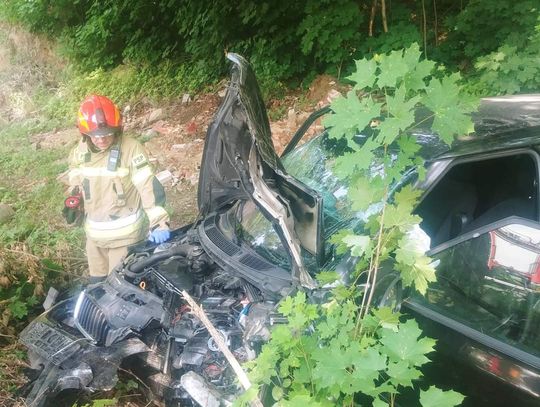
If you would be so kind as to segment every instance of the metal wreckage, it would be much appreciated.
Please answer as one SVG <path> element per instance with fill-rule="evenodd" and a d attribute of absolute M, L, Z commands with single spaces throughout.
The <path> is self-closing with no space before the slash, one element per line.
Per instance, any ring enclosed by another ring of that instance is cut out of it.
<path fill-rule="evenodd" d="M 285 322 L 275 309 L 281 297 L 305 287 L 312 301 L 324 301 L 327 288 L 316 287 L 311 275 L 322 269 L 336 271 L 346 284 L 355 265 L 353 256 L 336 251 L 324 242 L 341 229 L 360 230 L 367 214 L 355 213 L 347 202 L 348 181 L 338 179 L 331 168 L 336 157 L 346 152 L 349 145 L 330 138 L 326 131 L 295 148 L 316 118 L 329 112 L 328 107 L 312 114 L 293 136 L 281 159 L 273 148 L 268 119 L 253 71 L 242 57 L 229 53 L 233 71 L 227 93 L 207 133 L 198 189 L 199 216 L 196 222 L 174 231 L 172 240 L 162 245 L 136 247 L 103 283 L 91 285 L 73 297 L 55 303 L 20 334 L 36 373 L 26 400 L 29 407 L 57 403 L 64 390 L 93 392 L 114 387 L 119 368 L 127 369 L 143 380 L 153 396 L 168 406 L 217 406 L 230 404 L 239 394 L 236 376 L 220 349 L 231 351 L 240 363 L 254 358 L 269 336 L 271 325 Z M 426 375 L 444 388 L 452 387 L 466 394 L 470 405 L 503 405 L 538 406 L 540 397 L 540 289 L 540 145 L 540 95 L 517 95 L 484 99 L 477 114 L 473 115 L 476 136 L 457 139 L 451 147 L 441 143 L 423 118 L 416 121 L 428 127 L 411 130 L 427 168 L 423 181 L 414 168 L 394 187 L 410 184 L 425 191 L 415 211 L 423 219 L 417 236 L 410 236 L 435 262 L 437 281 L 429 286 L 425 297 L 403 286 L 400 276 L 389 266 L 380 269 L 373 299 L 379 305 L 396 306 L 419 320 L 426 335 L 438 338 L 438 349 Z M 211 324 L 195 311 L 200 303 Z M 353 139 L 360 144 L 368 139 L 362 132 Z M 190 305 L 186 302 L 190 295 L 196 302 Z M 380 171 L 375 160 L 372 171 Z M 425 115 L 421 108 L 414 114 Z"/>
<path fill-rule="evenodd" d="M 321 198 L 317 193 L 286 173 L 273 147 L 268 119 L 254 74 L 249 64 L 239 55 L 227 54 L 232 65 L 230 85 L 207 135 L 201 168 L 198 199 L 200 213 L 197 222 L 174 231 L 170 241 L 156 247 L 148 244 L 132 250 L 104 282 L 88 286 L 78 294 L 48 306 L 47 310 L 28 325 L 21 334 L 20 341 L 27 347 L 35 379 L 29 384 L 26 399 L 27 406 L 36 407 L 55 403 L 66 389 L 88 393 L 111 389 L 116 385 L 118 368 L 128 369 L 144 381 L 154 396 L 163 401 L 166 406 L 189 405 L 217 406 L 230 404 L 239 391 L 234 374 L 208 330 L 182 297 L 183 289 L 196 299 L 228 347 L 240 362 L 254 359 L 259 348 L 269 337 L 269 326 L 283 320 L 275 311 L 277 302 L 297 286 L 314 287 L 314 283 L 303 263 L 302 249 L 317 256 L 321 249 Z M 272 224 L 290 259 L 290 268 L 281 267 L 269 261 L 242 243 L 235 234 L 235 226 L 228 213 L 247 202 Z"/>

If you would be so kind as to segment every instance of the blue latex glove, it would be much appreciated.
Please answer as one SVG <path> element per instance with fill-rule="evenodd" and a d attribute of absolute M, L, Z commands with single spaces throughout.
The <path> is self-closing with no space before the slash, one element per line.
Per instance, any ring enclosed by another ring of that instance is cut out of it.
<path fill-rule="evenodd" d="M 170 233 L 169 229 L 163 229 L 157 228 L 150 232 L 148 240 L 154 243 L 159 244 L 160 244 L 166 241 L 170 238 L 171 233 Z"/>

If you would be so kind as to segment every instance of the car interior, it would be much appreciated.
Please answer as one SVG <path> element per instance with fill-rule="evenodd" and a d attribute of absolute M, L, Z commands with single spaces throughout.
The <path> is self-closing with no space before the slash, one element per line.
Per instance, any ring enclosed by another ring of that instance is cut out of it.
<path fill-rule="evenodd" d="M 452 166 L 423 199 L 415 212 L 424 219 L 421 224 L 422 229 L 431 237 L 431 249 L 461 235 L 510 216 L 517 216 L 538 222 L 538 174 L 537 163 L 533 153 L 521 153 L 514 155 L 509 155 L 482 159 L 475 161 L 463 161 Z"/>
<path fill-rule="evenodd" d="M 416 211 L 423 219 L 421 226 L 431 239 L 431 246 L 439 263 L 436 267 L 437 281 L 430 285 L 425 296 L 413 294 L 415 303 L 422 304 L 435 312 L 509 345 L 509 349 L 524 351 L 532 358 L 540 358 L 540 338 L 537 333 L 540 325 L 540 293 L 531 281 L 529 269 L 524 271 L 523 267 L 536 265 L 540 256 L 540 251 L 535 246 L 508 236 L 495 224 L 488 233 L 481 233 L 475 238 L 461 240 L 447 247 L 442 244 L 455 238 L 511 216 L 515 216 L 538 222 L 538 164 L 536 152 L 522 152 L 512 155 L 489 156 L 474 160 L 458 159 L 426 194 Z"/>

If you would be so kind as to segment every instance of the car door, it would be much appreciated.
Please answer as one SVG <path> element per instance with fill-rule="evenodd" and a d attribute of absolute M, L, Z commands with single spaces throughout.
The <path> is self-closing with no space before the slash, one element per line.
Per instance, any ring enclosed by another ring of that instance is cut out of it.
<path fill-rule="evenodd" d="M 436 266 L 437 281 L 430 285 L 425 296 L 411 292 L 403 306 L 418 317 L 427 334 L 439 339 L 434 364 L 427 375 L 430 379 L 438 380 L 468 395 L 464 405 L 478 406 L 485 405 L 540 405 L 540 224 L 538 220 L 538 155 L 532 150 L 521 149 L 514 151 L 457 159 L 441 174 L 426 193 L 417 211 L 423 218 L 422 227 L 431 239 L 431 254 Z"/>

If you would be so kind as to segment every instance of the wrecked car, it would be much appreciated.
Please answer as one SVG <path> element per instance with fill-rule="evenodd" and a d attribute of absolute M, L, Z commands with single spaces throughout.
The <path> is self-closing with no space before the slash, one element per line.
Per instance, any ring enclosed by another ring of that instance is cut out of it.
<path fill-rule="evenodd" d="M 362 216 L 353 213 L 347 199 L 347 184 L 332 173 L 332 159 L 343 151 L 324 133 L 298 146 L 311 123 L 329 108 L 315 113 L 300 127 L 281 158 L 274 151 L 267 114 L 252 69 L 242 56 L 227 54 L 232 63 L 231 83 L 206 137 L 198 191 L 199 219 L 175 231 L 171 240 L 158 246 L 148 244 L 131 249 L 129 254 L 102 283 L 91 285 L 76 295 L 52 305 L 20 334 L 36 374 L 25 399 L 29 406 L 45 406 L 68 389 L 89 392 L 114 388 L 119 368 L 130 370 L 146 384 L 149 392 L 169 406 L 228 406 L 238 393 L 235 377 L 214 339 L 181 297 L 184 290 L 199 302 L 224 341 L 240 362 L 251 360 L 269 337 L 272 326 L 284 322 L 275 309 L 280 299 L 301 287 L 316 296 L 319 289 L 312 276 L 320 269 L 336 270 L 345 282 L 354 265 L 349 254 L 336 254 L 328 238 L 344 227 L 362 228 Z M 426 373 L 430 381 L 465 393 L 468 405 L 537 405 L 540 401 L 540 203 L 539 198 L 540 96 L 486 99 L 476 119 L 476 137 L 458 141 L 449 149 L 427 130 L 414 133 L 427 163 L 427 175 L 420 183 L 412 172 L 404 182 L 416 183 L 424 192 L 416 211 L 422 218 L 423 237 L 428 239 L 438 278 L 423 297 L 403 288 L 398 276 L 389 273 L 380 279 L 383 294 L 378 303 L 401 304 L 401 309 L 418 317 L 427 334 L 439 339 L 435 361 Z"/>
<path fill-rule="evenodd" d="M 232 78 L 222 104 L 208 130 L 203 156 L 198 193 L 199 217 L 195 223 L 174 231 L 169 241 L 156 247 L 148 244 L 130 250 L 128 255 L 102 283 L 90 285 L 77 295 L 57 303 L 28 325 L 19 338 L 27 348 L 31 364 L 38 374 L 30 386 L 26 401 L 29 406 L 47 405 L 65 390 L 95 391 L 112 389 L 117 381 L 117 372 L 120 366 L 127 366 L 167 405 L 221 405 L 238 392 L 234 375 L 205 326 L 193 315 L 180 294 L 185 290 L 197 300 L 225 343 L 240 362 L 253 359 L 261 343 L 269 339 L 269 326 L 281 320 L 274 309 L 278 301 L 300 285 L 310 290 L 315 287 L 313 278 L 305 264 L 303 250 L 318 259 L 322 252 L 322 198 L 316 191 L 288 174 L 273 147 L 267 115 L 253 71 L 241 56 L 229 54 L 232 65 Z M 248 235 L 267 226 L 266 221 L 274 233 L 272 246 L 282 246 L 287 264 L 264 256 L 252 245 Z M 252 220 L 251 227 L 239 233 L 240 219 Z"/>

